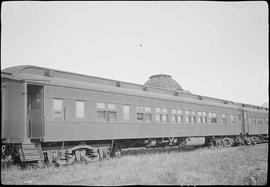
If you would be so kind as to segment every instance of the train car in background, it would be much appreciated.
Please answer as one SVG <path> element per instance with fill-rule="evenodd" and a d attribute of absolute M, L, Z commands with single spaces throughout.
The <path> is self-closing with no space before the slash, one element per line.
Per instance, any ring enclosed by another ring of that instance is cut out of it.
<path fill-rule="evenodd" d="M 7 68 L 1 71 L 1 100 L 2 106 L 1 137 L 2 147 L 1 158 L 15 160 L 21 162 L 27 162 L 44 161 L 61 165 L 68 164 L 81 160 L 89 161 L 111 156 L 120 156 L 121 149 L 133 147 L 178 146 L 184 146 L 190 138 L 203 137 L 206 144 L 231 146 L 235 145 L 255 143 L 268 139 L 268 108 L 239 103 L 192 94 L 184 89 L 168 75 L 164 74 L 153 75 L 144 85 L 135 84 L 56 70 L 52 69 L 26 65 Z"/>

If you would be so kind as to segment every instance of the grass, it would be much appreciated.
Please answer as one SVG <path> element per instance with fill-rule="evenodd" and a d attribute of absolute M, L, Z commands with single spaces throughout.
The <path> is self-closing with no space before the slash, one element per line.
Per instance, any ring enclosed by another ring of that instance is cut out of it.
<path fill-rule="evenodd" d="M 1 169 L 1 180 L 3 184 L 35 184 L 42 185 L 46 184 L 59 185 L 65 184 L 70 185 L 145 185 L 165 184 L 186 185 L 263 185 L 267 184 L 268 156 L 268 144 L 261 144 L 254 146 L 223 148 L 216 148 L 212 149 L 204 148 L 199 148 L 192 151 L 181 151 L 175 150 L 166 151 L 157 149 L 148 151 L 142 150 L 134 150 L 125 152 L 123 157 L 86 164 L 81 163 L 70 166 L 55 168 L 57 167 L 41 168 L 36 169 L 30 168 L 21 171 L 18 167 L 13 167 L 9 169 Z"/>

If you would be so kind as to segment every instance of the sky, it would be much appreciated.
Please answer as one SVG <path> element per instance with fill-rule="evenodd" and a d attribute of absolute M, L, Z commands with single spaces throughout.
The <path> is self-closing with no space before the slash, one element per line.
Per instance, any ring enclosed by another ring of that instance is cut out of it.
<path fill-rule="evenodd" d="M 183 1 L 136 1 L 118 1 L 111 2 L 107 1 L 55 2 L 11 2 L 2 2 L 1 13 L 1 70 L 8 67 L 19 65 L 33 65 L 105 78 L 140 84 L 144 84 L 152 74 L 168 74 L 180 84 L 182 88 L 195 94 L 260 106 L 268 100 L 269 75 L 268 46 L 268 4 L 263 1 L 231 2 Z"/>

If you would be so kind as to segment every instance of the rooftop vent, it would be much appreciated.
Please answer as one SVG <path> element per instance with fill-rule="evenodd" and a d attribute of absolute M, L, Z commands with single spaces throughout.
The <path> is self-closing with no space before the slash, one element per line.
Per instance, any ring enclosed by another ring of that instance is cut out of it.
<path fill-rule="evenodd" d="M 50 74 L 50 71 L 47 69 L 45 69 L 44 72 L 44 76 L 48 76 L 49 78 Z"/>
<path fill-rule="evenodd" d="M 120 87 L 120 81 L 116 81 L 116 86 L 119 87 Z"/>

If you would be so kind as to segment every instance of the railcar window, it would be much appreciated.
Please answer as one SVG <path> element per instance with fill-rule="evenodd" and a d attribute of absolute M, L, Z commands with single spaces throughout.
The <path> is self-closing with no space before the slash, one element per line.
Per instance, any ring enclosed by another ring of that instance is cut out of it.
<path fill-rule="evenodd" d="M 155 108 L 155 114 L 156 112 L 155 117 L 155 121 L 156 121 L 160 122 L 162 117 L 161 112 L 161 108 Z"/>
<path fill-rule="evenodd" d="M 144 121 L 150 122 L 151 120 L 152 122 L 152 112 L 151 107 L 145 107 Z"/>
<path fill-rule="evenodd" d="M 190 111 L 185 111 L 186 117 L 186 121 L 187 123 L 191 123 L 192 121 L 192 117 L 190 115 Z"/>
<path fill-rule="evenodd" d="M 117 119 L 117 115 L 116 111 L 109 111 L 109 121 L 116 121 Z"/>
<path fill-rule="evenodd" d="M 193 111 L 191 111 L 191 123 L 196 123 L 196 121 L 195 112 Z"/>
<path fill-rule="evenodd" d="M 203 120 L 203 123 L 207 123 L 207 117 L 206 112 L 202 112 L 203 119 L 202 117 Z"/>
<path fill-rule="evenodd" d="M 35 96 L 36 97 L 30 97 L 29 100 L 31 101 L 29 101 L 31 104 L 31 109 L 40 109 L 41 107 L 41 99 L 40 92 L 37 92 Z"/>
<path fill-rule="evenodd" d="M 177 122 L 182 123 L 183 123 L 183 116 L 182 115 L 178 115 L 177 118 Z"/>
<path fill-rule="evenodd" d="M 182 110 L 177 110 L 177 114 L 180 115 L 182 115 L 182 113 L 183 115 Z"/>
<path fill-rule="evenodd" d="M 97 111 L 97 118 L 100 120 L 106 120 L 106 111 Z"/>
<path fill-rule="evenodd" d="M 113 111 L 114 111 L 116 110 L 116 106 L 117 105 L 113 104 L 108 103 L 108 110 Z"/>
<path fill-rule="evenodd" d="M 106 115 L 107 110 L 106 105 L 105 103 L 98 103 L 96 104 L 97 108 L 97 119 L 100 120 L 107 120 Z"/>
<path fill-rule="evenodd" d="M 172 109 L 171 112 L 171 121 L 176 123 L 177 122 L 177 118 L 176 109 Z"/>
<path fill-rule="evenodd" d="M 195 123 L 196 123 L 196 117 L 194 116 L 192 116 L 192 122 Z"/>
<path fill-rule="evenodd" d="M 162 122 L 168 122 L 168 115 L 166 114 L 162 114 Z"/>
<path fill-rule="evenodd" d="M 106 104 L 104 103 L 97 103 L 97 108 L 100 109 L 106 109 Z"/>
<path fill-rule="evenodd" d="M 198 118 L 198 123 L 202 123 L 202 119 L 201 112 L 197 112 Z"/>
<path fill-rule="evenodd" d="M 234 120 L 234 115 L 232 115 L 230 116 L 231 120 L 231 122 L 233 125 L 235 121 Z"/>
<path fill-rule="evenodd" d="M 266 125 L 269 125 L 268 120 L 266 117 L 265 122 L 266 120 Z"/>
<path fill-rule="evenodd" d="M 177 122 L 179 123 L 183 123 L 183 115 L 182 110 L 177 110 Z"/>
<path fill-rule="evenodd" d="M 61 99 L 53 99 L 53 111 L 54 117 L 63 117 L 63 100 Z"/>
<path fill-rule="evenodd" d="M 223 124 L 226 124 L 226 115 L 224 114 L 222 114 L 222 118 Z"/>
<path fill-rule="evenodd" d="M 254 119 L 254 125 L 256 125 L 256 119 Z"/>
<path fill-rule="evenodd" d="M 263 121 L 259 119 L 258 121 L 258 125 L 263 125 Z"/>
<path fill-rule="evenodd" d="M 209 113 L 209 122 L 213 124 L 217 123 L 216 113 Z"/>
<path fill-rule="evenodd" d="M 142 106 L 138 106 L 136 107 L 137 111 L 138 112 L 142 112 L 143 114 L 144 110 L 144 107 Z"/>
<path fill-rule="evenodd" d="M 209 112 L 208 114 L 209 118 L 209 123 L 212 123 L 212 113 Z"/>
<path fill-rule="evenodd" d="M 127 121 L 130 120 L 130 106 L 128 105 L 123 105 L 123 119 Z"/>
<path fill-rule="evenodd" d="M 147 122 L 152 121 L 152 111 L 151 107 L 137 106 L 137 120 L 140 121 L 145 121 Z"/>
<path fill-rule="evenodd" d="M 198 115 L 198 123 L 205 123 L 206 119 L 205 121 L 205 117 L 206 113 L 204 112 L 199 112 L 197 113 Z"/>
<path fill-rule="evenodd" d="M 85 116 L 85 102 L 83 101 L 76 101 L 76 117 L 79 118 L 84 118 Z"/>
<path fill-rule="evenodd" d="M 144 120 L 148 122 L 152 121 L 152 114 L 148 113 L 146 113 L 144 117 Z"/>
<path fill-rule="evenodd" d="M 162 108 L 162 122 L 168 122 L 168 109 L 164 108 Z"/>
<path fill-rule="evenodd" d="M 138 106 L 136 107 L 137 111 L 137 120 L 139 121 L 143 121 L 144 117 L 144 107 L 142 106 Z"/>
<path fill-rule="evenodd" d="M 217 123 L 216 113 L 213 113 L 213 121 L 212 119 L 213 123 Z"/>
<path fill-rule="evenodd" d="M 117 119 L 116 105 L 114 104 L 108 103 L 108 120 L 111 121 L 116 121 Z"/>
<path fill-rule="evenodd" d="M 139 121 L 143 121 L 144 114 L 142 113 L 137 113 L 137 120 Z"/>

